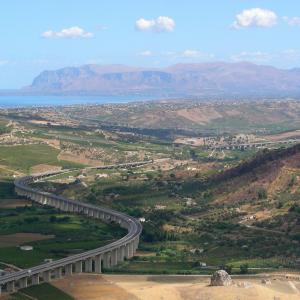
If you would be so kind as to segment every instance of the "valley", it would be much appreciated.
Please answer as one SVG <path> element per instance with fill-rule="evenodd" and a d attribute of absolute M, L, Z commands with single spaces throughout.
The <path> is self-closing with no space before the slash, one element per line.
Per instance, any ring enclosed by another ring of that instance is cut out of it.
<path fill-rule="evenodd" d="M 0 137 L 1 214 L 0 231 L 0 261 L 18 267 L 31 267 L 49 259 L 54 260 L 100 246 L 120 237 L 123 233 L 115 227 L 43 207 L 18 197 L 13 190 L 13 179 L 18 176 L 34 173 L 64 170 L 68 171 L 32 185 L 33 187 L 71 199 L 114 209 L 136 217 L 144 225 L 138 251 L 134 257 L 116 266 L 104 269 L 106 274 L 208 275 L 221 268 L 232 274 L 239 275 L 247 274 L 296 272 L 300 269 L 299 237 L 300 203 L 300 148 L 298 144 L 298 105 L 295 101 L 275 102 L 230 104 L 164 103 L 127 104 L 84 106 L 49 107 L 30 109 L 7 109 L 0 111 L 0 117 L 6 129 Z M 232 115 L 247 114 L 251 127 L 247 123 L 244 127 L 232 119 Z M 192 116 L 184 114 L 185 122 L 176 119 L 182 111 L 194 111 Z M 130 167 L 121 164 L 145 161 L 144 165 Z M 162 119 L 172 122 L 180 122 L 181 126 L 163 125 Z M 22 245 L 33 246 L 32 252 L 19 250 Z M 293 116 L 295 122 L 287 123 L 286 115 Z M 9 242 L 12 236 L 21 236 L 20 240 L 14 238 L 14 245 Z M 169 117 L 155 113 L 167 110 Z M 257 118 L 258 110 L 265 117 Z M 157 117 L 156 121 L 148 122 L 153 116 Z"/>

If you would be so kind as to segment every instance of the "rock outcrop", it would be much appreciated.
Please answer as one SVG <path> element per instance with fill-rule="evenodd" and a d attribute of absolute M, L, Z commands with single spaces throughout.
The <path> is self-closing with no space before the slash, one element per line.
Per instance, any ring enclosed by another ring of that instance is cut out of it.
<path fill-rule="evenodd" d="M 222 270 L 217 270 L 211 277 L 211 286 L 228 286 L 232 284 L 232 280 L 230 276 L 226 271 Z"/>

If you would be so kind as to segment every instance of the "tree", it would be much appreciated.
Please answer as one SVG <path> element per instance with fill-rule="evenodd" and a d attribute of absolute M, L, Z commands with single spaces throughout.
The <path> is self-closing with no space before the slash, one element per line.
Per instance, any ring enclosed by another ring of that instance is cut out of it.
<path fill-rule="evenodd" d="M 243 274 L 247 274 L 248 273 L 249 265 L 247 264 L 244 264 L 240 265 L 240 273 Z"/>
<path fill-rule="evenodd" d="M 50 223 L 55 223 L 57 221 L 57 217 L 54 215 L 52 215 L 49 219 Z"/>
<path fill-rule="evenodd" d="M 230 265 L 224 265 L 220 266 L 220 270 L 221 269 L 225 271 L 229 274 L 233 273 L 232 272 L 232 266 Z"/>
<path fill-rule="evenodd" d="M 175 179 L 176 177 L 177 176 L 173 173 L 171 173 L 170 176 L 171 179 Z"/>
<path fill-rule="evenodd" d="M 259 199 L 267 199 L 268 196 L 267 193 L 266 189 L 262 188 L 260 188 L 257 193 Z"/>

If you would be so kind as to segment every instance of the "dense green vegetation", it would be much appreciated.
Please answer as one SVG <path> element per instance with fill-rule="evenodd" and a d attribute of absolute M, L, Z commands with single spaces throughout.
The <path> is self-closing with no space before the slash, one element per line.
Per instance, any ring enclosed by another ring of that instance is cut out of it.
<path fill-rule="evenodd" d="M 14 264 L 20 267 L 30 267 L 43 262 L 47 258 L 57 259 L 72 254 L 99 247 L 123 236 L 125 232 L 116 225 L 111 224 L 109 225 L 82 217 L 71 215 L 60 214 L 56 210 L 33 205 L 35 206 L 22 207 L 14 209 L 1 209 L 0 214 L 0 235 L 8 235 L 16 233 L 37 233 L 45 235 L 52 235 L 49 239 L 25 243 L 34 246 L 33 251 L 23 251 L 17 246 L 10 247 L 4 246 L 1 247 L 1 239 L 0 242 L 0 261 L 8 263 Z"/>
<path fill-rule="evenodd" d="M 51 183 L 50 186 L 61 193 L 98 204 L 110 206 L 146 220 L 143 224 L 143 233 L 139 249 L 144 252 L 131 262 L 127 262 L 109 271 L 114 272 L 153 273 L 188 273 L 195 274 L 210 273 L 213 269 L 229 265 L 234 273 L 255 272 L 279 268 L 294 268 L 298 266 L 296 258 L 300 256 L 298 242 L 299 236 L 295 231 L 298 227 L 289 230 L 287 234 L 279 226 L 285 222 L 292 224 L 299 222 L 298 208 L 296 204 L 299 198 L 299 191 L 292 194 L 288 191 L 296 184 L 295 174 L 287 183 L 287 190 L 277 195 L 281 202 L 275 198 L 274 202 L 267 201 L 269 196 L 265 188 L 258 186 L 250 194 L 246 192 L 240 202 L 214 203 L 215 198 L 219 195 L 220 191 L 229 193 L 234 192 L 234 188 L 237 181 L 243 186 L 248 186 L 250 182 L 255 182 L 259 176 L 263 178 L 269 174 L 269 168 L 274 168 L 273 162 L 297 154 L 300 148 L 296 146 L 286 150 L 265 151 L 235 167 L 220 173 L 208 173 L 186 178 L 181 175 L 185 167 L 176 167 L 172 172 L 132 170 L 122 171 L 117 175 L 113 171 L 108 179 L 100 179 L 86 189 L 77 185 L 63 186 Z M 248 227 L 238 222 L 246 213 L 238 210 L 240 205 L 248 204 L 261 209 L 283 209 L 290 207 L 288 215 L 282 213 L 271 219 L 274 221 L 257 222 L 254 227 Z M 193 205 L 187 205 L 187 199 L 192 199 Z M 206 264 L 209 268 L 201 267 L 201 262 Z M 281 164 L 275 163 L 277 169 Z"/>
<path fill-rule="evenodd" d="M 12 172 L 29 173 L 33 166 L 40 164 L 82 168 L 82 165 L 58 160 L 58 153 L 72 153 L 71 159 L 85 157 L 93 163 L 113 164 L 133 161 L 153 159 L 154 165 L 133 169 L 91 170 L 76 170 L 67 174 L 55 176 L 48 182 L 35 183 L 36 187 L 82 201 L 114 208 L 139 218 L 144 218 L 143 231 L 139 248 L 142 252 L 133 259 L 106 272 L 199 274 L 210 273 L 221 266 L 233 273 L 250 273 L 281 268 L 298 268 L 300 255 L 299 186 L 300 170 L 298 160 L 299 145 L 287 150 L 261 151 L 257 149 L 216 151 L 197 144 L 180 144 L 176 138 L 209 136 L 218 143 L 224 140 L 231 142 L 236 134 L 243 132 L 250 133 L 258 137 L 300 128 L 299 120 L 288 122 L 293 104 L 285 106 L 276 103 L 215 105 L 218 118 L 204 110 L 204 117 L 192 121 L 176 114 L 179 109 L 200 109 L 197 103 L 173 104 L 148 104 L 123 108 L 83 107 L 62 108 L 60 117 L 54 112 L 52 116 L 60 125 L 33 123 L 27 120 L 39 120 L 38 116 L 29 111 L 14 111 L 11 116 L 25 128 L 15 133 L 16 138 L 34 140 L 35 145 L 9 146 L 0 146 L 0 164 L 9 170 L 0 183 L 0 197 L 11 199 L 15 197 L 12 184 Z M 21 266 L 31 266 L 41 262 L 46 258 L 57 258 L 100 246 L 121 236 L 124 232 L 112 225 L 108 226 L 82 217 L 60 214 L 51 208 L 32 207 L 0 210 L 0 235 L 27 232 L 56 235 L 51 239 L 32 242 L 34 251 L 23 253 L 18 247 L 0 248 L 0 259 Z M 161 108 L 168 109 L 161 123 L 153 121 Z M 55 141 L 56 148 L 43 144 L 36 144 L 36 138 Z M 47 122 L 48 110 L 40 119 Z M 288 114 L 280 115 L 277 110 L 282 110 Z M 288 164 L 284 161 L 294 157 Z M 272 108 L 272 113 L 264 114 Z M 66 117 L 70 123 L 64 123 Z M 243 219 L 252 216 L 251 220 Z M 260 219 L 256 220 L 256 213 Z"/>
<path fill-rule="evenodd" d="M 9 180 L 1 180 L 0 183 L 0 202 L 1 200 L 2 199 L 12 198 L 16 197 L 16 194 L 15 194 L 13 181 L 11 179 Z"/>
<path fill-rule="evenodd" d="M 62 300 L 73 300 L 74 298 L 53 286 L 47 283 L 44 283 L 37 286 L 33 286 L 23 289 L 22 289 L 16 293 L 11 295 L 10 300 L 26 300 L 33 299 L 33 298 L 37 300 L 55 300 L 53 299 Z"/>

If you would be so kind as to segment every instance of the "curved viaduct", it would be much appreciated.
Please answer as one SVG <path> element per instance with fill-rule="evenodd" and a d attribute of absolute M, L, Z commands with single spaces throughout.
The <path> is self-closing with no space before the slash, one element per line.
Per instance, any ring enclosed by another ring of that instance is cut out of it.
<path fill-rule="evenodd" d="M 123 228 L 127 229 L 128 233 L 122 238 L 114 242 L 99 248 L 57 260 L 27 269 L 0 276 L 0 296 L 1 290 L 11 293 L 19 289 L 32 285 L 36 285 L 42 282 L 49 282 L 54 279 L 58 279 L 64 276 L 69 276 L 73 273 L 89 272 L 97 273 L 101 273 L 102 265 L 105 269 L 118 264 L 118 263 L 130 258 L 134 255 L 139 243 L 139 239 L 142 229 L 140 222 L 134 218 L 127 215 L 110 209 L 79 202 L 38 190 L 30 187 L 29 184 L 47 177 L 62 173 L 60 172 L 50 173 L 31 176 L 27 176 L 16 179 L 14 183 L 17 194 L 28 198 L 43 205 L 54 207 L 61 211 L 72 213 L 80 214 L 107 222 L 114 222 L 119 224 Z"/>

